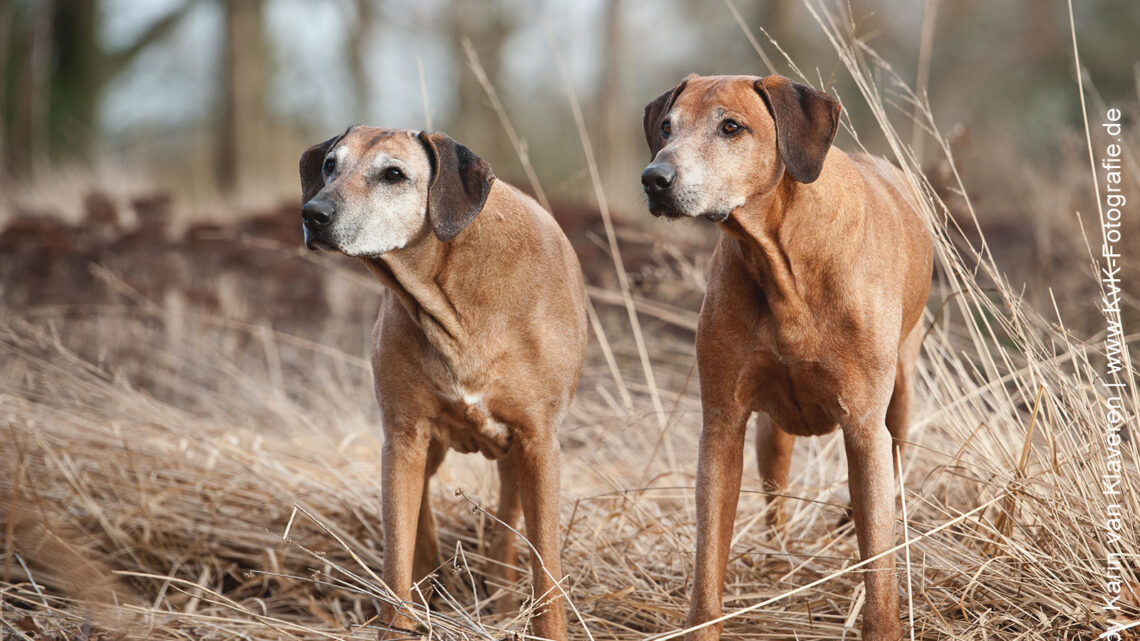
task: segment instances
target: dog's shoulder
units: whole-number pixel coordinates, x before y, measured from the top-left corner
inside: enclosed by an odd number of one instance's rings
[[[494,184],[484,212],[509,222],[510,226],[520,232],[526,230],[544,237],[553,234],[560,236],[564,235],[553,215],[548,211],[531,195],[519,188],[498,178]]]
[[[919,208],[906,173],[895,164],[885,158],[859,151],[844,152],[853,170],[857,172],[866,184],[868,197],[874,199],[888,198],[898,203],[900,207],[913,210]]]
[[[901,184],[905,179],[903,172],[894,164],[884,158],[860,151],[844,152],[844,154],[856,169],[865,176],[870,176],[894,184]]]

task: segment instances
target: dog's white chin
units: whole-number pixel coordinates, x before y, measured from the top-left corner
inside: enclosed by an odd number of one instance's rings
[[[340,251],[350,256],[363,258],[378,257],[393,251],[400,250],[414,243],[426,233],[431,233],[425,215],[408,220],[365,221],[363,225],[356,226],[354,230],[346,220],[345,235],[336,238]]]
[[[706,219],[715,222],[722,222],[729,217],[730,212],[717,210],[709,211],[703,211],[699,210],[695,213],[687,211],[676,212],[671,215],[665,215],[664,217],[670,220],[693,219]]]
[[[667,203],[661,203],[656,208],[655,214],[673,220],[686,218],[699,219],[703,218],[715,222],[722,222],[728,218],[734,210],[743,204],[743,199],[730,201],[720,198],[712,199],[706,198],[702,190],[685,189],[678,192],[674,198]]]
[[[650,212],[655,216],[669,220],[677,220],[689,218],[698,218],[703,214],[697,213],[693,213],[690,209],[679,207],[671,203],[669,204],[655,204],[650,207]]]
[[[359,245],[355,244],[350,244],[340,248],[341,252],[351,257],[368,258],[375,258],[396,250],[404,248],[404,244],[392,245],[379,245],[379,246],[363,244]]]
[[[359,230],[349,238],[338,237],[335,241],[338,249],[347,256],[366,258],[381,256],[385,254],[405,247],[415,234],[401,229],[383,229],[366,227]]]
[[[402,249],[408,245],[410,239],[402,238],[387,238],[368,237],[359,238],[347,243],[342,243],[339,249],[343,253],[349,256],[364,258],[373,258],[381,256],[390,252]]]

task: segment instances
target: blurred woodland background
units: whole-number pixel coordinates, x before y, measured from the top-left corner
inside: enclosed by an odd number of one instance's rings
[[[725,4],[692,0],[505,0],[489,3],[460,0],[5,0],[0,6],[0,105],[5,193],[27,180],[51,180],[59,166],[153,181],[199,200],[219,195],[264,203],[296,192],[294,164],[301,148],[355,123],[424,129],[426,99],[433,129],[447,131],[485,156],[506,179],[522,177],[518,161],[469,64],[461,41],[468,38],[526,145],[543,185],[572,200],[584,196],[583,160],[551,45],[565,57],[617,209],[639,214],[637,174],[645,156],[639,122],[643,104],[688,73],[769,73]],[[848,4],[855,36],[868,42],[899,74],[927,91],[941,127],[972,140],[959,162],[995,190],[988,211],[1037,209],[1023,172],[1048,177],[1066,159],[1068,134],[1082,138],[1065,2],[954,0],[852,0]],[[1083,59],[1097,94],[1108,103],[1135,102],[1140,3],[1112,0],[1074,6]],[[770,34],[813,81],[819,79],[844,97],[856,98],[834,53],[800,0],[737,0],[740,19],[756,33],[777,71],[794,77],[784,58],[761,34]],[[869,123],[859,100],[844,100],[858,131]]]

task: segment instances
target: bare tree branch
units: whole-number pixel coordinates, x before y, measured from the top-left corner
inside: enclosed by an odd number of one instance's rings
[[[123,71],[141,52],[154,43],[164,38],[172,31],[197,3],[197,0],[187,0],[162,18],[153,23],[130,44],[114,52],[109,53],[104,67],[101,71],[105,81],[113,78]]]

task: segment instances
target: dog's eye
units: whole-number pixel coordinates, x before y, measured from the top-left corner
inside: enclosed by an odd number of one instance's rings
[[[336,168],[336,158],[333,156],[328,156],[324,161],[322,168],[325,174],[329,174],[333,173]]]
[[[388,182],[398,182],[404,179],[405,175],[397,168],[391,167],[384,171],[383,176],[384,180]]]
[[[738,132],[742,128],[739,124],[733,120],[729,119],[730,120],[726,120],[722,123],[721,130],[725,135],[732,135]]]
[[[671,134],[671,124],[668,120],[664,120],[661,125],[661,132],[664,138],[668,138]]]

